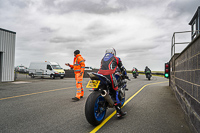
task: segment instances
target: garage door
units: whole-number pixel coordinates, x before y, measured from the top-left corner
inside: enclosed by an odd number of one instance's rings
[[[4,53],[0,52],[0,83],[2,80],[2,64],[3,58],[3,54]]]

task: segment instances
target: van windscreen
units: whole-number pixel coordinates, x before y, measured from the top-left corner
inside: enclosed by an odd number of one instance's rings
[[[63,69],[59,66],[61,65],[52,65],[53,69]]]

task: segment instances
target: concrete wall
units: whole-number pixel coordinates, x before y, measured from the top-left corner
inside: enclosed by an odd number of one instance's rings
[[[200,36],[197,36],[180,54],[176,54],[171,58],[170,63],[170,68],[171,72],[170,73],[170,83],[169,81],[170,86],[175,92],[175,94],[183,109],[187,117],[186,117],[192,126],[195,132],[196,132],[200,133]]]

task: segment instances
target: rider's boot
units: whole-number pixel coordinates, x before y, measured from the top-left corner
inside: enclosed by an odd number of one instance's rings
[[[120,118],[123,116],[124,116],[128,113],[126,112],[121,111],[121,104],[115,104],[115,106],[117,113],[117,117]]]

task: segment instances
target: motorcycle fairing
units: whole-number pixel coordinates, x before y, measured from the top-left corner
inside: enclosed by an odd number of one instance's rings
[[[111,84],[111,81],[106,77],[101,74],[96,73],[92,72],[88,72],[88,74],[92,81],[93,80],[100,80],[102,85],[102,83],[105,84]]]

